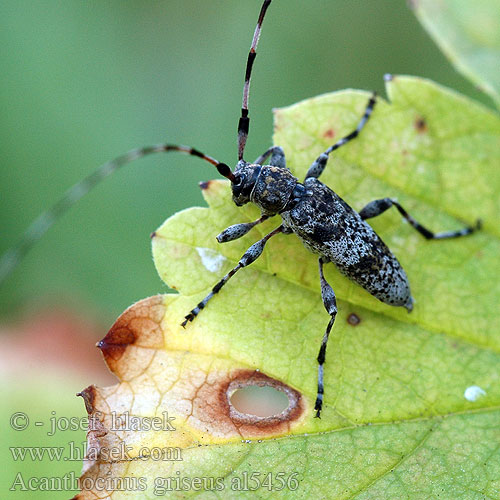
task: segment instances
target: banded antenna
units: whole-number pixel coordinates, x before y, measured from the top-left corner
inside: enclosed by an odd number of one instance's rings
[[[248,105],[250,85],[251,75],[253,64],[257,54],[256,51],[261,31],[262,25],[267,9],[271,3],[272,0],[265,0],[261,8],[257,24],[255,30],[247,60],[247,61],[243,91],[241,115],[238,125],[238,161],[243,160],[244,151],[249,131],[249,124],[250,120],[248,114]]]
[[[0,285],[34,245],[62,215],[68,211],[73,205],[104,179],[121,167],[133,161],[155,153],[176,151],[195,156],[200,158],[215,166],[221,175],[231,180],[235,179],[229,166],[214,159],[193,148],[181,145],[160,144],[132,150],[100,166],[92,173],[66,191],[62,198],[48,210],[40,215],[27,229],[18,243],[5,252],[0,259]]]
[[[136,160],[155,153],[176,151],[195,156],[200,158],[215,166],[221,175],[233,182],[235,178],[229,166],[193,148],[180,145],[160,144],[132,150],[102,165],[84,179],[68,189],[61,199],[48,210],[40,215],[28,228],[18,242],[4,253],[0,259],[0,285],[4,281],[29,251],[61,216],[65,213],[79,200],[89,192],[104,179],[121,167]],[[243,91],[242,108],[238,128],[238,160],[242,160],[249,129],[248,103],[251,73],[264,17],[271,0],[264,0],[254,33],[247,61]]]

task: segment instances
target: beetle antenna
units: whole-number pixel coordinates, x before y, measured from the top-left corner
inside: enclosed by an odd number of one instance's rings
[[[79,200],[103,180],[121,167],[133,161],[155,153],[176,151],[199,157],[216,167],[220,174],[232,181],[234,176],[229,166],[193,148],[181,145],[159,144],[132,150],[102,165],[81,181],[70,188],[56,204],[39,216],[29,227],[18,242],[4,253],[0,259],[0,284],[2,283],[33,246],[64,213],[68,210]]]
[[[238,161],[243,160],[243,156],[249,130],[248,104],[249,94],[250,82],[253,63],[256,57],[256,51],[261,31],[262,25],[267,9],[271,3],[271,0],[264,0],[262,5],[257,24],[256,26],[247,60],[243,93],[241,115],[238,125]]]

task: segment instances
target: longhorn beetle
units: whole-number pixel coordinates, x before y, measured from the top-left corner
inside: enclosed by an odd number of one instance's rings
[[[238,160],[234,171],[227,165],[193,148],[179,145],[161,144],[133,150],[101,166],[93,173],[67,191],[63,198],[34,222],[28,229],[19,243],[4,254],[0,262],[0,282],[4,279],[31,247],[65,211],[103,179],[123,165],[150,154],[175,151],[195,156],[213,165],[222,176],[230,180],[233,200],[238,207],[251,201],[261,209],[261,217],[253,222],[232,225],[216,236],[219,244],[242,237],[257,225],[278,214],[281,218],[280,225],[248,249],[235,267],[214,286],[208,295],[189,312],[182,323],[183,328],[193,320],[207,304],[238,271],[254,262],[262,253],[268,240],[278,234],[296,234],[310,251],[318,255],[319,273],[322,300],[330,318],[323,336],[318,356],[317,396],[315,403],[316,417],[320,417],[323,403],[323,370],[328,339],[337,314],[336,298],[333,289],[324,277],[324,264],[331,262],[346,276],[381,301],[392,306],[401,306],[412,312],[413,301],[407,276],[397,259],[366,221],[381,214],[393,206],[409,224],[427,239],[443,239],[465,236],[480,228],[480,220],[475,226],[456,231],[434,233],[420,224],[393,198],[384,198],[370,202],[358,213],[333,191],[319,180],[332,152],[356,138],[368,122],[376,103],[376,93],[369,99],[364,113],[355,129],[330,147],[312,162],[303,182],[299,182],[286,166],[284,150],[278,146],[272,146],[252,163],[245,162],[244,153],[249,130],[248,102],[251,74],[263,21],[271,0],[263,0],[247,60],[244,82],[241,114],[238,125]]]

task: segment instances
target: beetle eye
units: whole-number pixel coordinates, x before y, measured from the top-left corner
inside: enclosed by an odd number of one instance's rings
[[[241,175],[236,174],[234,177],[233,181],[233,185],[237,186],[241,185],[243,178]]]

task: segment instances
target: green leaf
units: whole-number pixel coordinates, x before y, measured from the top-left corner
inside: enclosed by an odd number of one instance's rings
[[[493,98],[498,106],[500,102],[500,2],[496,0],[483,0],[476,2],[465,0],[414,0],[409,3],[421,23],[455,67],[459,71],[481,89]]]
[[[373,226],[400,259],[409,277],[416,303],[412,313],[382,304],[327,265],[327,277],[338,297],[339,312],[329,343],[325,368],[325,406],[321,420],[313,418],[317,371],[316,357],[328,318],[321,301],[316,257],[306,251],[294,235],[279,235],[269,241],[261,258],[233,278],[185,330],[179,326],[183,318],[253,242],[279,224],[277,216],[240,239],[219,246],[214,237],[230,224],[254,220],[260,215],[254,206],[234,207],[227,181],[212,181],[202,187],[209,207],[184,210],[167,220],[153,237],[153,254],[158,271],[168,285],[177,288],[181,294],[160,296],[139,302],[124,313],[100,345],[109,366],[122,382],[105,389],[90,388],[84,393],[89,413],[105,415],[101,425],[107,427],[112,410],[146,416],[160,416],[165,411],[175,418],[176,432],[99,433],[91,438],[101,447],[123,442],[131,446],[131,460],[114,463],[101,459],[90,463],[83,477],[92,478],[101,475],[147,477],[148,490],[137,495],[114,493],[113,498],[154,498],[162,478],[185,477],[187,486],[169,494],[189,497],[201,494],[193,485],[193,478],[219,478],[224,489],[216,491],[204,482],[202,499],[239,496],[259,498],[496,498],[500,496],[500,341],[498,311],[500,303],[499,264],[500,119],[494,113],[429,81],[397,76],[388,83],[389,104],[380,98],[372,118],[359,138],[332,155],[322,180],[358,209],[375,198],[395,196],[415,218],[436,231],[454,229],[482,217],[485,230],[463,239],[427,242],[391,210],[373,221]],[[275,112],[275,143],[284,147],[290,169],[302,179],[310,163],[332,143],[356,127],[369,95],[358,91],[343,91],[314,98]],[[272,421],[250,417],[244,422],[235,417],[228,399],[231,385],[252,382],[286,391],[293,411]],[[146,458],[140,447],[178,446],[183,460],[165,462]],[[242,492],[243,478],[257,472],[261,481],[272,472],[275,485]],[[299,481],[277,491],[276,473]]]

